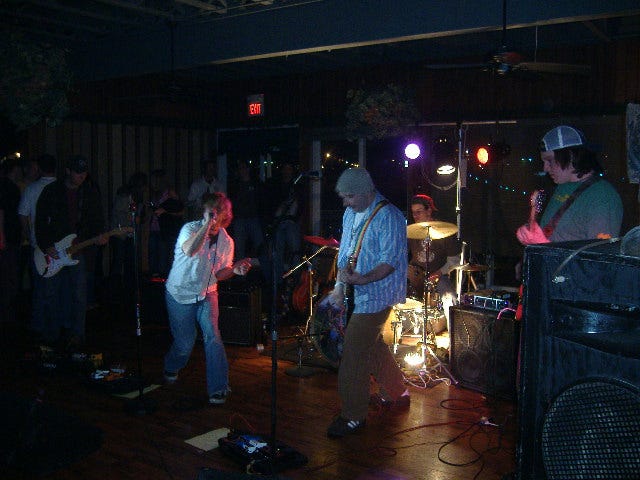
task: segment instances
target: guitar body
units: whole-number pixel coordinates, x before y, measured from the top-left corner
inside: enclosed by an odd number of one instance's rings
[[[74,239],[78,236],[75,234],[70,234],[54,244],[59,256],[58,259],[53,258],[43,252],[37,247],[34,252],[34,262],[37,272],[42,276],[46,278],[52,277],[60,271],[63,267],[75,265],[80,261],[74,259],[67,254],[67,250],[72,246]]]
[[[59,257],[60,258],[56,259],[43,252],[37,246],[34,252],[34,262],[37,272],[43,277],[48,278],[57,274],[63,267],[77,265],[80,261],[73,259],[73,254],[91,245],[94,245],[102,235],[97,236],[74,245],[73,243],[77,236],[76,234],[71,234],[66,236],[53,244],[56,249]],[[133,232],[133,227],[125,227],[112,230],[106,233],[107,237],[115,235],[120,236],[124,236]]]

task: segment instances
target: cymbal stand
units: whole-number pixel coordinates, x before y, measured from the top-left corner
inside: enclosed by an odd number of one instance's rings
[[[434,331],[433,326],[429,318],[431,311],[431,298],[434,288],[434,283],[431,281],[429,267],[431,239],[430,232],[430,227],[427,227],[427,235],[422,241],[426,259],[424,285],[423,304],[422,342],[421,346],[424,360],[426,365],[426,351],[434,359],[437,365],[436,368],[443,370],[455,386],[459,383],[447,368],[437,356],[430,345],[436,345],[436,335]],[[427,324],[430,328],[428,333]]]
[[[299,377],[306,377],[314,374],[317,370],[302,365],[303,351],[304,345],[303,338],[307,338],[307,346],[313,351],[313,347],[309,334],[310,323],[313,318],[314,310],[313,301],[315,296],[314,291],[314,272],[313,265],[310,261],[328,246],[321,246],[311,257],[304,256],[302,262],[295,266],[283,275],[282,278],[286,278],[305,265],[307,266],[309,286],[308,284],[309,294],[309,314],[306,321],[304,329],[301,336],[297,336],[298,362],[296,366],[285,370],[288,375]]]

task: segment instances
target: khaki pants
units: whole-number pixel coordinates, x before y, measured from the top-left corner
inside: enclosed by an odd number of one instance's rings
[[[370,375],[374,376],[381,388],[391,400],[396,400],[405,390],[402,373],[395,360],[388,346],[383,340],[382,331],[391,311],[391,306],[379,312],[371,314],[352,314],[346,330],[343,346],[343,353],[338,375],[338,390],[342,405],[341,417],[351,420],[364,420],[367,416],[370,394]]]

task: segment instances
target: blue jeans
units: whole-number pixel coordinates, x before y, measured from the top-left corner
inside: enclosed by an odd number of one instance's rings
[[[200,326],[203,338],[206,366],[207,389],[210,396],[216,393],[226,392],[228,385],[228,364],[226,354],[218,326],[218,292],[209,293],[204,300],[191,304],[180,304],[166,291],[165,296],[170,327],[173,338],[173,343],[165,357],[164,362],[165,371],[177,374],[188,362],[197,336],[196,323]]]

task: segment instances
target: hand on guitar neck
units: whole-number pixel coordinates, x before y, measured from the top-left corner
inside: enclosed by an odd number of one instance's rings
[[[537,215],[541,212],[544,196],[544,192],[541,190],[537,190],[532,193],[530,200],[530,210],[528,223],[519,227],[516,232],[516,236],[520,243],[524,245],[545,243],[549,243],[550,241],[547,237],[537,221]]]

